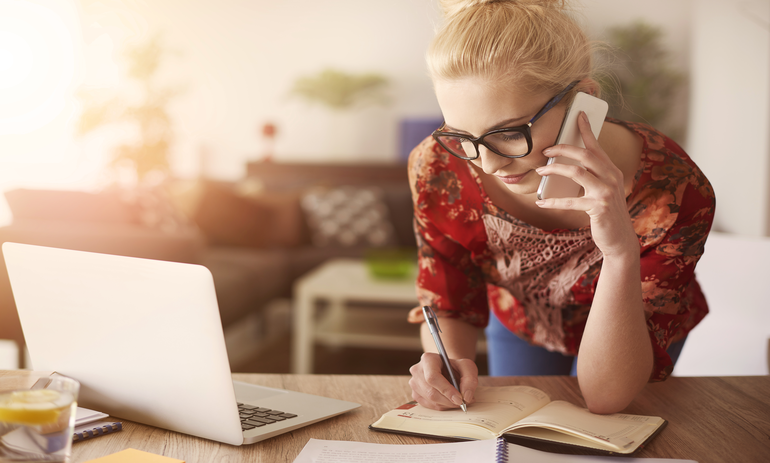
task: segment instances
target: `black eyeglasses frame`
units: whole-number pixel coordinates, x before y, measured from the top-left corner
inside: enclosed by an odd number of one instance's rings
[[[431,134],[435,141],[448,152],[454,156],[464,160],[474,160],[479,158],[480,154],[479,149],[479,145],[483,145],[492,152],[502,157],[513,159],[524,157],[531,153],[533,146],[531,131],[531,126],[541,117],[560,102],[568,92],[580,82],[579,80],[571,83],[563,90],[546,103],[541,109],[526,125],[492,130],[476,138],[473,138],[463,134],[442,131],[446,123]],[[502,153],[490,145],[483,141],[485,137],[505,132],[515,132],[522,133],[526,138],[528,149],[526,153],[518,155],[511,155]],[[450,136],[464,139],[472,143],[475,147],[476,157],[462,156],[455,152],[444,144],[440,139],[441,136]]]

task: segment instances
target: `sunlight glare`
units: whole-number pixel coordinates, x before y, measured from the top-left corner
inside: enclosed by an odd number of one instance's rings
[[[27,134],[45,126],[58,117],[65,108],[67,99],[71,96],[75,75],[75,53],[71,28],[66,25],[61,15],[44,5],[22,0],[0,0],[0,67],[3,71],[0,75],[0,135],[9,135]]]

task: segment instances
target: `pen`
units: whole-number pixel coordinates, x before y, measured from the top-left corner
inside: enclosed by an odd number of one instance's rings
[[[423,306],[422,310],[430,331],[438,350],[438,352],[441,357],[450,377],[453,386],[460,392],[460,388],[454,375],[450,362],[439,333],[441,332],[436,314],[430,306]],[[462,400],[461,409],[467,414],[467,406],[463,398]]]

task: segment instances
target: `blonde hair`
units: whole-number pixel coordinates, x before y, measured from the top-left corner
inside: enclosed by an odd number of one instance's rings
[[[427,58],[429,71],[433,80],[455,80],[468,77],[479,77],[488,81],[502,84],[523,86],[529,91],[547,91],[557,93],[573,81],[591,77],[593,67],[592,44],[576,22],[568,13],[568,8],[565,0],[439,0],[445,16],[444,23],[437,32],[429,48]]]

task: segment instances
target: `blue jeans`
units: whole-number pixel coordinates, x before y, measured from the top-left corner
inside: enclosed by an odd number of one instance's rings
[[[557,352],[551,352],[542,347],[531,345],[514,334],[503,325],[494,314],[490,314],[490,322],[485,330],[488,350],[488,368],[490,376],[527,376],[550,375],[569,375],[576,376],[577,361],[575,356],[564,355]],[[684,344],[686,338],[669,345],[667,351],[675,365]]]

